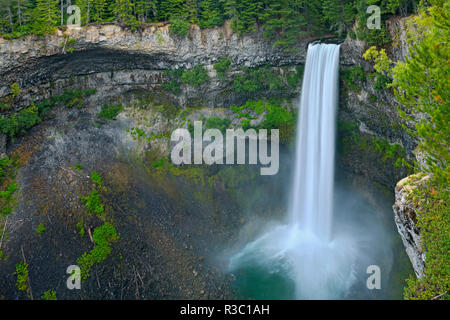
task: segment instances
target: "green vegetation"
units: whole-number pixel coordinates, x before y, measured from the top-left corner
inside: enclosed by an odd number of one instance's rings
[[[190,25],[188,21],[187,21],[181,17],[174,17],[170,19],[170,33],[173,34],[181,36],[186,36],[189,30]]]
[[[45,291],[43,295],[42,294],[41,299],[46,300],[58,300],[56,296],[56,291],[54,289],[50,289],[46,291]]]
[[[110,222],[105,222],[104,224],[94,229],[92,237],[95,244],[93,249],[89,252],[83,253],[81,257],[77,259],[77,263],[80,267],[81,271],[81,276],[82,280],[86,280],[90,275],[90,270],[95,263],[100,263],[106,259],[111,252],[111,243],[117,241],[119,237],[114,226]]]
[[[33,104],[31,106],[9,116],[0,116],[0,133],[7,134],[10,138],[14,138],[17,135],[26,133],[29,129],[41,121],[41,119],[39,116],[38,108]]]
[[[91,174],[91,179],[99,188],[100,190],[103,186],[103,181],[101,177],[98,173],[99,172],[93,171]]]
[[[180,92],[181,78],[182,74],[183,76],[184,69],[180,68],[179,69],[167,70],[165,70],[165,73],[169,76],[170,80],[167,82],[162,84],[162,87],[167,90],[173,93],[173,94],[177,94]]]
[[[449,112],[450,90],[450,61],[450,2],[442,0],[429,0],[421,7],[418,15],[411,20],[412,27],[409,35],[411,43],[410,52],[410,58],[403,62],[397,62],[392,71],[392,86],[398,101],[407,111],[399,109],[400,114],[407,120],[412,120],[411,114],[419,115],[413,134],[417,136],[420,142],[418,149],[426,154],[425,166],[418,165],[418,170],[428,174],[432,177],[421,186],[415,189],[413,193],[417,204],[417,223],[421,236],[423,248],[426,252],[426,264],[423,277],[419,279],[414,277],[408,280],[408,286],[405,290],[405,299],[430,299],[438,296],[442,299],[449,299],[450,275],[450,257],[448,253],[450,246],[450,213],[449,206],[450,192],[448,185],[450,178],[450,121]]]
[[[104,213],[104,206],[101,202],[100,200],[100,196],[97,190],[93,190],[89,195],[85,197],[81,197],[82,201],[85,205],[88,212],[92,212],[98,215],[100,215]]]
[[[164,163],[164,159],[162,157],[161,159],[157,161],[153,161],[152,163],[152,167],[154,168],[158,168],[162,167]]]
[[[170,80],[169,82],[165,83],[162,84],[162,88],[163,88],[168,91],[174,94],[179,94],[180,92],[180,81],[174,80]]]
[[[303,65],[299,65],[295,67],[296,71],[294,72],[289,72],[286,76],[286,80],[289,86],[292,90],[295,90],[297,87],[300,81],[302,80],[304,71],[304,67]]]
[[[205,123],[204,130],[213,128],[214,129],[218,129],[223,133],[225,133],[226,129],[230,127],[231,122],[230,119],[226,118],[222,119],[216,116],[212,116],[214,117],[207,118]]]
[[[256,68],[251,68],[243,67],[243,73],[235,74],[233,80],[233,90],[239,93],[243,93],[254,94],[260,91],[264,91],[268,90],[279,93],[284,92],[286,88],[283,77],[279,74],[269,68],[269,66],[262,67]]]
[[[420,185],[413,190],[412,197],[413,202],[419,204],[416,210],[418,212],[417,219],[417,227],[419,228],[423,247],[426,251],[426,264],[423,277],[419,279],[412,274],[407,281],[407,286],[404,291],[404,295],[405,299],[419,300],[428,300],[439,296],[439,299],[448,300],[450,296],[449,291],[450,281],[449,258],[450,228],[450,212],[448,200],[450,192],[446,189],[434,178]]]
[[[37,234],[40,236],[47,230],[42,222],[38,225],[38,226],[36,230]]]
[[[392,71],[391,67],[393,63],[388,57],[384,49],[378,51],[374,45],[368,49],[366,51],[363,55],[364,60],[373,61],[374,65],[374,68],[376,72],[374,76],[374,88],[376,91],[380,91],[388,89],[390,85],[392,78]]]
[[[115,227],[109,222],[105,221],[106,217],[104,214],[104,204],[101,202],[99,192],[95,189],[86,197],[81,197],[82,201],[85,203],[88,213],[94,212],[99,219],[105,222],[100,226],[95,228],[92,234],[92,239],[94,243],[94,248],[89,252],[85,252],[77,259],[77,263],[80,267],[82,280],[86,280],[89,276],[91,267],[96,263],[100,263],[106,259],[111,252],[111,243],[118,240],[119,236],[116,231]],[[94,171],[91,174],[91,180],[95,182],[100,190],[103,184],[102,179],[98,173]],[[85,232],[83,221],[78,221],[76,226],[79,231],[80,236],[84,236]]]
[[[21,263],[16,264],[16,269],[15,274],[17,279],[16,280],[16,285],[18,289],[18,290],[28,292],[29,290],[28,283],[29,273],[28,268],[28,264],[24,262],[19,262]]]
[[[0,191],[0,200],[2,204],[1,214],[4,216],[8,215],[12,213],[17,204],[17,203],[13,195],[19,188],[16,184],[15,182],[11,182],[11,183],[7,185],[6,190],[4,190]]]
[[[230,71],[231,69],[231,62],[230,58],[225,57],[221,57],[218,62],[213,65],[213,68],[217,71],[217,75],[219,78],[220,79],[225,79],[226,75],[226,73]]]
[[[10,86],[11,90],[12,97],[14,98],[18,97],[21,93],[21,90],[17,82],[15,83],[14,83]]]
[[[396,168],[404,168],[410,172],[411,164],[406,159],[406,151],[400,144],[390,144],[387,140],[369,136],[367,135],[360,135],[358,123],[354,121],[342,120],[338,122],[338,131],[339,139],[338,150],[344,157],[356,149],[368,155],[373,155],[383,163],[386,163]]]
[[[134,127],[130,129],[132,130],[127,130],[131,135],[133,140],[141,141],[145,141],[148,143],[150,142],[151,138],[152,137],[148,137],[146,133],[143,129],[136,127]]]
[[[77,107],[77,108],[81,108],[85,106],[84,102],[85,98],[91,95],[96,93],[96,89],[91,89],[89,90],[70,90],[65,92],[60,96],[50,98],[50,102],[52,105],[59,104],[64,106],[68,108]]]
[[[84,99],[88,96],[93,94],[97,91],[93,89],[91,90],[86,90],[82,91],[76,90],[67,91],[60,96],[55,96],[42,101],[36,105],[32,102],[30,106],[8,116],[0,116],[0,133],[7,134],[11,140],[18,135],[24,134],[32,127],[41,122],[46,113],[52,108],[58,105],[62,105],[70,108],[75,106],[80,108],[84,106]],[[13,91],[12,95],[17,94],[16,87]],[[11,106],[7,107],[9,109],[13,104],[11,101]],[[15,87],[14,83],[11,87]]]
[[[181,77],[182,82],[191,85],[195,87],[198,87],[203,84],[209,81],[209,76],[207,70],[201,65],[196,65],[190,70],[188,70],[184,71]]]
[[[373,86],[376,91],[382,91],[388,89],[391,82],[391,79],[386,76],[378,74],[375,75],[375,80]]]
[[[0,184],[1,188],[0,193],[0,213],[2,216],[6,216],[12,213],[17,206],[17,202],[13,194],[19,189],[15,181],[16,172],[19,166],[19,163],[16,157],[11,158],[8,156],[4,156],[6,157],[0,158]]]
[[[112,104],[106,104],[104,105],[103,105],[101,110],[98,114],[97,116],[100,118],[104,118],[112,120],[115,120],[119,113],[123,110],[123,106],[120,104],[116,105]]]
[[[76,225],[77,229],[79,229],[79,234],[82,238],[85,234],[85,231],[83,222],[82,221],[78,221]]]
[[[79,163],[75,165],[74,169],[78,171],[84,170],[83,169],[83,165]]]
[[[389,40],[385,24],[386,19],[391,15],[399,13],[404,16],[413,12],[419,0],[290,0],[163,0],[72,0],[72,4],[78,5],[81,10],[81,23],[115,22],[127,25],[133,30],[148,22],[170,21],[170,34],[181,36],[189,36],[190,25],[196,22],[202,29],[222,25],[226,19],[231,19],[231,27],[238,35],[256,31],[258,26],[262,27],[265,38],[275,40],[275,45],[289,49],[298,42],[299,38],[307,33],[314,36],[321,36],[326,33],[333,33],[342,38],[348,31],[354,36],[367,41],[369,45],[381,45]],[[67,24],[67,13],[60,18],[61,6],[65,4],[57,0],[22,0],[18,2],[11,0],[3,0],[0,5],[0,33],[8,40],[32,33],[39,35],[53,33],[58,25]],[[369,5],[378,5],[381,9],[381,29],[368,29],[365,24],[370,15],[365,12]],[[358,19],[358,27],[355,35],[351,30],[352,24]],[[74,51],[70,47],[67,52]]]
[[[350,90],[359,90],[358,82],[359,83],[363,82],[366,80],[366,76],[362,66],[352,66],[354,67],[347,68],[343,68],[340,73],[340,78],[344,83]]]
[[[385,161],[389,159],[394,159],[394,166],[397,167],[402,167],[402,166],[406,167],[411,168],[411,166],[406,160],[406,154],[404,149],[401,145],[397,144],[390,144],[387,140],[375,138],[372,138],[372,143],[378,153],[382,155],[380,160]]]
[[[243,106],[230,106],[230,108],[234,113],[238,113],[238,118],[248,118],[241,121],[241,126],[245,129],[251,128],[250,120],[254,118],[249,115],[249,111],[243,112],[246,110],[250,110],[258,114],[266,113],[260,125],[252,128],[257,129],[279,129],[280,143],[287,143],[291,141],[295,131],[296,119],[295,115],[287,110],[277,99],[272,99],[270,100],[248,100]]]

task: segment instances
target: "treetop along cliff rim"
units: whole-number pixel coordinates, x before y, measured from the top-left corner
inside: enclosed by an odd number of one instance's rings
[[[222,132],[218,129],[206,129],[203,135],[202,125],[202,121],[194,121],[194,139],[192,148],[192,139],[191,134],[188,129],[183,128],[179,128],[173,131],[171,137],[171,142],[177,142],[171,151],[171,162],[177,165],[186,164],[223,164],[225,150],[226,165],[239,164],[246,164],[246,143],[247,137],[249,142],[248,160],[248,164],[258,164],[258,155],[260,164],[267,167],[260,167],[260,175],[274,175],[278,173],[279,167],[279,129],[271,129],[270,134],[270,155],[269,157],[267,129],[260,129],[257,135],[256,129],[249,129],[245,131],[241,128],[237,129],[226,129],[226,140],[224,146],[224,140]],[[235,146],[237,147],[237,161],[235,164]],[[204,142],[211,142],[204,147]],[[194,153],[192,162],[192,149]],[[237,140],[237,144],[235,145],[235,140]]]

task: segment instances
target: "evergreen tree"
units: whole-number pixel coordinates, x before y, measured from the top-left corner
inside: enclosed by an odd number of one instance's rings
[[[198,23],[199,19],[198,20],[198,15],[197,0],[186,0],[185,7],[185,14],[186,18],[189,23],[194,24]]]
[[[0,3],[0,15],[1,13],[0,23],[2,27],[5,32],[13,32],[15,28],[14,27],[13,5],[13,1],[11,0],[5,0]]]
[[[227,15],[231,18],[231,26],[234,31],[240,34],[251,32],[256,30],[256,25],[258,21],[258,17],[262,14],[262,10],[264,6],[264,0],[226,0],[225,5],[225,11]]]
[[[406,108],[418,115],[416,122],[416,133],[419,139],[419,148],[426,156],[426,165],[418,168],[430,174],[430,179],[425,182],[424,186],[412,190],[414,199],[421,199],[416,208],[416,226],[420,229],[422,247],[426,252],[426,265],[422,278],[412,277],[407,281],[408,285],[404,292],[405,299],[416,299],[431,300],[438,296],[443,300],[449,299],[450,270],[449,266],[450,260],[449,252],[450,242],[450,210],[449,205],[450,191],[449,187],[450,173],[450,104],[450,62],[450,2],[445,0],[429,0],[430,8],[422,8],[420,14],[412,19],[415,28],[410,32],[413,42],[409,49],[410,57],[404,62],[397,63],[393,70],[393,85],[398,101]],[[402,115],[409,120],[413,120],[405,113],[400,110]]]
[[[218,2],[213,0],[202,0],[200,3],[201,12],[200,17],[200,28],[208,28],[220,25],[222,25],[224,21],[222,12],[221,11]]]
[[[119,23],[123,23],[129,26],[133,29],[135,29],[139,24],[134,14],[135,6],[134,2],[131,0],[115,0],[115,12]]]
[[[31,16],[30,8],[30,4],[29,0],[15,0],[13,3],[12,9],[16,12],[17,22],[17,26],[20,27],[27,24],[30,20],[30,14]]]
[[[83,25],[87,24],[91,22],[90,15],[92,4],[92,0],[75,0],[75,4],[80,8],[81,14],[81,24]]]
[[[99,22],[103,21],[104,15],[105,17],[105,13],[107,6],[107,1],[105,0],[92,0],[92,9],[90,10],[91,16],[93,22]]]
[[[158,15],[160,19],[160,20],[164,20],[167,21],[172,17],[182,17],[186,18],[188,14],[188,12],[186,12],[186,1],[184,0],[159,0],[158,5]]]
[[[276,45],[288,47],[298,41],[298,37],[304,33],[307,26],[307,18],[302,13],[305,6],[303,0],[280,0],[270,4],[266,9],[264,15],[261,16],[264,23],[264,34],[266,38],[273,39],[277,39],[274,44]]]
[[[32,14],[33,18],[33,33],[40,35],[44,34],[51,33],[55,30],[55,27],[58,21],[59,12],[58,11],[58,0],[36,0],[36,6]]]
[[[135,0],[135,11],[136,17],[139,22],[144,23],[148,22],[150,19],[154,19],[156,16],[156,1],[152,0]]]
[[[353,20],[356,13],[353,1],[351,0],[322,0],[322,14],[324,23],[327,24],[330,31],[337,31],[340,36],[346,30],[348,26],[351,26]]]

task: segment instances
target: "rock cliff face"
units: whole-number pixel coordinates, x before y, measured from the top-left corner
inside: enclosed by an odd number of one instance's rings
[[[413,190],[419,185],[425,182],[430,176],[422,174],[416,174],[407,177],[399,181],[395,189],[395,203],[393,207],[395,215],[395,221],[408,255],[412,263],[415,273],[420,278],[423,274],[425,263],[425,253],[421,245],[421,239],[419,231],[416,225],[417,221],[416,216],[416,212],[417,204],[410,197]]]
[[[138,86],[144,81],[149,86],[162,80],[161,70],[169,69],[188,68],[198,64],[203,64],[213,72],[212,64],[222,57],[230,57],[233,70],[267,64],[274,67],[304,64],[308,44],[315,39],[310,37],[303,38],[292,50],[288,51],[274,45],[263,37],[262,30],[240,37],[230,29],[229,23],[212,29],[201,29],[196,26],[192,26],[187,37],[180,37],[169,34],[169,25],[161,23],[147,26],[137,31],[132,31],[125,27],[109,24],[93,25],[81,28],[70,28],[64,31],[59,29],[55,34],[42,37],[29,36],[15,40],[0,39],[0,97],[8,95],[10,83],[18,82],[23,89],[33,95],[38,94],[38,88],[49,88],[51,83],[75,77],[97,74],[113,74],[121,71],[120,77],[123,78],[123,73],[128,71],[127,78],[136,73],[144,74],[145,80],[138,74],[135,81]],[[346,65],[359,63],[363,47],[361,43],[349,39],[342,44],[341,63]],[[201,97],[205,99],[204,92],[217,92],[216,84],[212,84],[207,90],[203,90]],[[214,105],[214,99],[210,99],[210,106]]]

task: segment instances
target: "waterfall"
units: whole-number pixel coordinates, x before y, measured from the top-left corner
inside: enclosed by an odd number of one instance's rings
[[[331,234],[333,187],[334,170],[335,122],[338,86],[339,45],[331,44],[310,44],[308,48],[305,70],[303,80],[298,126],[295,171],[291,199],[290,212],[292,216],[292,223],[315,234],[322,239],[330,240]]]
[[[334,299],[344,295],[354,280],[354,264],[355,254],[352,239],[345,234],[332,235],[334,160],[335,138],[335,123],[338,87],[339,45],[329,44],[310,44],[308,48],[301,98],[297,134],[296,159],[292,185],[292,190],[287,222],[283,224],[269,224],[265,233],[247,245],[230,259],[230,269],[233,270],[254,265],[262,266],[269,273],[283,273],[295,283],[296,299]]]

